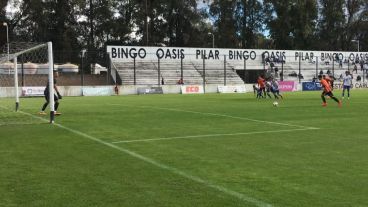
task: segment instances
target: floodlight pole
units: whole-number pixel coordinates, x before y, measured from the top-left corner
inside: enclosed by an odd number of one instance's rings
[[[148,7],[147,0],[145,0],[145,6],[146,20],[146,46],[150,45],[149,44],[148,30],[149,26],[148,23],[149,25],[148,20]]]
[[[84,79],[84,59],[86,51],[84,48],[81,52],[81,81],[82,91],[82,95],[83,97],[83,93]]]
[[[10,58],[10,54],[9,56],[10,51],[9,46],[9,37],[8,24],[4,22],[3,25],[4,26],[6,27],[7,39],[7,59],[9,62]]]
[[[359,53],[360,51],[360,40],[358,39],[354,39],[350,41],[355,42],[357,42],[357,49]]]
[[[212,36],[212,48],[214,48],[215,42],[214,38],[214,34],[210,32],[207,34]]]

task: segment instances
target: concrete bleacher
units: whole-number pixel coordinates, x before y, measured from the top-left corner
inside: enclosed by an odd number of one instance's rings
[[[243,80],[239,77],[235,70],[235,68],[231,65],[227,63],[225,66],[224,63],[225,62],[217,60],[219,61],[209,61],[205,62],[205,72],[206,82],[209,84],[224,84],[225,68],[226,66],[226,83],[230,85],[233,84],[244,84]],[[203,73],[203,61],[193,61],[194,66],[201,75],[202,77]]]
[[[146,85],[157,84],[158,78],[158,74],[157,69],[155,65],[152,61],[136,61],[135,65],[135,69],[136,77],[135,75],[136,83],[134,84],[141,85]],[[123,86],[124,85],[133,85],[134,83],[134,62],[115,62],[113,64],[115,68],[118,72],[122,81]]]
[[[348,62],[342,63],[341,67],[337,62],[332,63],[332,62],[328,63],[324,62],[316,64],[316,62],[305,61],[301,61],[300,64],[301,71],[300,72],[302,76],[301,81],[311,81],[319,75],[322,70],[322,74],[327,74],[328,71],[330,71],[330,74],[334,76],[337,79],[348,70],[352,73],[354,66],[353,64]],[[299,62],[287,62],[284,66],[284,80],[295,80],[295,81],[299,80],[297,75],[299,72]],[[360,66],[358,66],[358,70],[356,74],[354,71],[354,76],[360,75],[362,77],[364,72],[360,70]],[[296,76],[292,76],[292,74],[296,74]]]
[[[181,76],[181,64],[180,59],[176,61],[160,61],[160,63],[153,61],[136,61],[135,65],[136,79],[136,85],[154,85],[158,83],[158,70],[160,70],[160,79],[163,78],[165,84],[172,85],[177,84]],[[183,80],[185,84],[203,84],[203,61],[183,61],[182,65],[183,69]],[[205,76],[207,84],[224,84],[224,64],[220,61],[210,61],[205,64],[206,72]],[[123,85],[130,85],[134,84],[134,62],[114,62],[113,65],[121,77]],[[242,79],[236,74],[235,68],[228,64],[226,66],[226,80],[227,84],[243,84]]]
[[[181,62],[179,61],[161,61],[160,64],[160,71],[161,75],[164,79],[165,84],[172,85],[177,84],[179,80],[181,77]],[[184,61],[183,62],[183,80],[185,84],[199,84],[203,82],[203,78],[202,77],[198,72],[198,71],[194,69],[192,62]],[[158,63],[155,63],[156,68],[158,68]]]

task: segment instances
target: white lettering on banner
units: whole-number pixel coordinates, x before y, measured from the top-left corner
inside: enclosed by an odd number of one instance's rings
[[[45,87],[22,87],[22,96],[44,96],[44,93]]]
[[[354,82],[351,86],[351,88],[359,89],[364,88],[368,88],[368,82]],[[341,82],[334,82],[333,87],[334,85],[334,89],[343,89],[343,83]]]
[[[202,48],[184,48],[162,47],[117,46],[107,45],[107,50],[112,60],[120,62],[138,60],[149,60],[153,61],[162,60],[181,60],[179,59],[188,60],[225,60],[225,56],[227,61],[243,63],[244,60],[261,62],[262,60],[267,59],[271,61],[300,61],[316,61],[318,57],[319,61],[338,61],[343,60],[358,61],[363,60],[368,61],[368,52],[348,52],[326,51],[307,51],[279,50],[241,49],[224,49]]]
[[[204,93],[204,91],[203,86],[199,85],[189,85],[187,86],[181,86],[181,90],[182,94],[197,94]]]
[[[368,88],[368,84],[366,82],[362,83],[361,82],[357,82],[356,84],[355,82],[355,88]]]
[[[86,87],[84,88],[83,89],[83,95],[86,96],[106,96],[114,94],[113,87]]]
[[[218,88],[218,92],[221,93],[246,93],[246,89],[245,85],[239,85],[227,86],[223,86],[219,85]]]

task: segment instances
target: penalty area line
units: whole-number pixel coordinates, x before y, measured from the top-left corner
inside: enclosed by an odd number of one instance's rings
[[[96,142],[107,147],[114,149],[129,155],[135,158],[167,171],[180,176],[197,183],[201,184],[206,187],[216,190],[225,194],[246,202],[251,203],[256,206],[261,207],[272,207],[272,205],[270,204],[247,195],[224,187],[213,183],[196,176],[194,176],[174,167],[161,163],[153,159],[130,150],[104,141],[100,139],[82,132],[62,125],[57,123],[52,124],[52,125],[65,130],[79,136]],[[21,111],[17,111],[26,115],[45,121],[50,121],[44,118],[39,117],[29,113]],[[6,108],[1,106],[0,106],[0,108]]]
[[[214,134],[198,135],[186,136],[170,137],[154,138],[148,139],[128,140],[124,140],[112,142],[110,142],[114,144],[119,143],[125,143],[144,142],[158,141],[165,140],[185,139],[187,139],[204,138],[209,137],[232,136],[243,135],[262,134],[273,133],[287,132],[300,131],[313,130],[317,130],[320,128],[306,128],[302,129],[289,129],[281,130],[261,131],[247,132],[239,133],[219,134]]]

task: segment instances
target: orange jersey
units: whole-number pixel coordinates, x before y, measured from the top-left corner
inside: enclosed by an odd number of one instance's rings
[[[259,77],[257,81],[260,88],[265,88],[265,80],[263,78]]]
[[[330,83],[325,79],[322,79],[320,82],[322,86],[323,87],[325,92],[331,92],[332,91]]]
[[[333,81],[333,79],[329,77],[327,77],[323,78],[327,81],[327,83],[331,85],[331,84]]]

